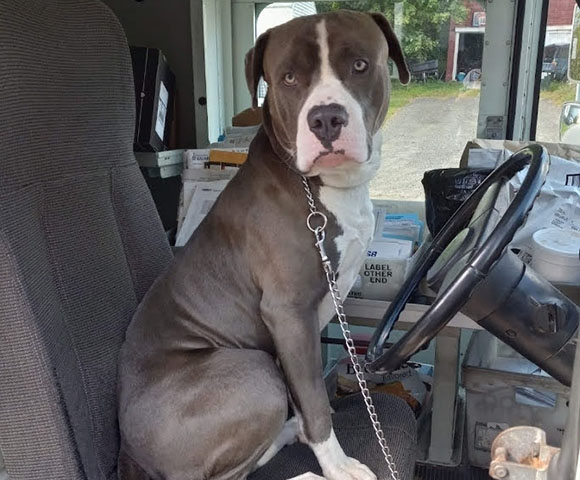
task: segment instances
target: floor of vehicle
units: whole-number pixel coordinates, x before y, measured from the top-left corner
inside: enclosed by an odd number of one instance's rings
[[[415,474],[415,480],[490,480],[487,470],[468,466],[450,467],[442,467],[431,465],[422,464],[417,466]]]

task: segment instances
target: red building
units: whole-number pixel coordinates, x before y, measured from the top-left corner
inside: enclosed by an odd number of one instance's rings
[[[485,17],[484,2],[479,2],[472,0],[464,0],[468,13],[464,22],[460,23],[451,22],[450,26],[447,55],[446,76],[447,81],[455,79],[460,72],[467,73],[470,69],[482,68],[483,39],[485,30]],[[545,45],[569,43],[575,3],[573,0],[550,0],[549,6]]]

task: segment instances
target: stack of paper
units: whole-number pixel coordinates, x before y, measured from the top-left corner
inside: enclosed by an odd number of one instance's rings
[[[182,176],[183,180],[183,185],[180,203],[178,222],[178,231],[176,239],[176,246],[182,246],[186,243],[210,210],[220,194],[237,171],[237,169],[184,169]]]
[[[206,149],[192,149],[183,151],[183,171],[182,175],[183,183],[178,216],[178,231],[176,239],[176,246],[182,246],[186,243],[210,210],[220,194],[226,186],[230,179],[237,173],[238,169],[246,160],[249,146],[259,127],[228,127],[223,141],[212,144]]]

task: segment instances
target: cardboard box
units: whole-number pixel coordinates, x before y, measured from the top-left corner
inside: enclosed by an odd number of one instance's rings
[[[248,154],[244,152],[235,151],[231,150],[219,150],[210,150],[209,155],[209,163],[214,164],[241,165],[246,161]]]
[[[135,151],[146,151],[153,152],[165,150],[169,144],[169,139],[172,129],[173,112],[175,93],[175,78],[162,52],[158,49],[142,47],[131,47],[136,99],[136,120],[134,144]]]
[[[235,127],[245,127],[254,126],[258,125],[262,123],[262,108],[251,109],[253,108],[249,108],[239,113],[232,118],[232,125]]]
[[[515,152],[533,143],[538,143],[546,148],[549,154],[558,156],[568,160],[580,162],[580,145],[572,145],[561,143],[555,143],[531,141],[519,142],[508,140],[497,140],[475,139],[467,143],[461,156],[460,165],[461,169],[467,167],[471,149],[489,149],[497,151],[506,149]],[[495,167],[495,165],[488,164],[487,166]],[[503,160],[507,160],[506,156]]]

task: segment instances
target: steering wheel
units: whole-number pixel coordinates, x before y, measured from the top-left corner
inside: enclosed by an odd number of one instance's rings
[[[524,222],[543,186],[549,169],[550,159],[544,147],[534,144],[515,153],[504,163],[493,171],[452,216],[432,242],[420,250],[414,267],[387,311],[372,338],[367,352],[366,367],[369,372],[382,374],[392,372],[435,337],[468,301],[475,287],[485,279],[501,257],[516,232]],[[403,337],[385,352],[384,348],[394,325],[412,293],[427,274],[428,285],[439,292],[433,304]],[[498,212],[495,205],[502,186],[518,172],[528,165],[529,167],[521,187],[503,215]]]

